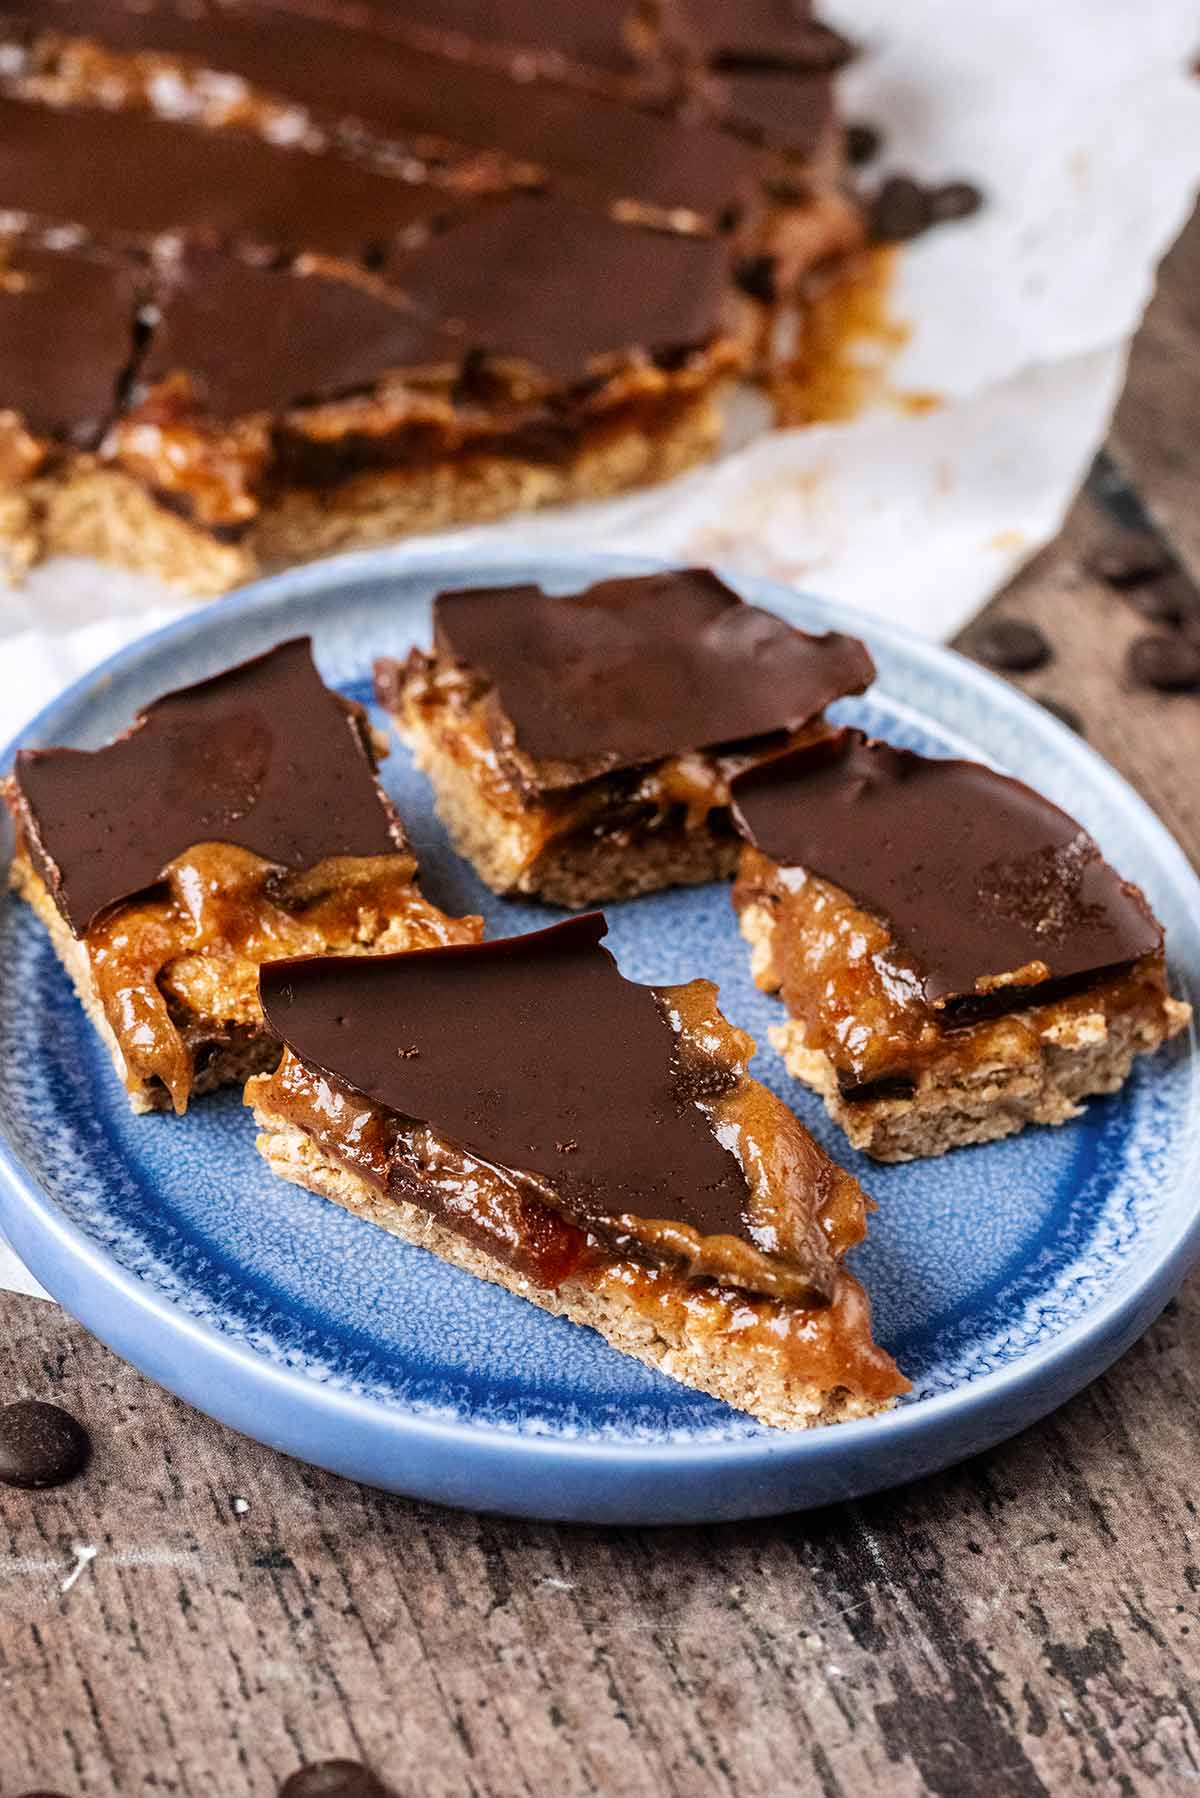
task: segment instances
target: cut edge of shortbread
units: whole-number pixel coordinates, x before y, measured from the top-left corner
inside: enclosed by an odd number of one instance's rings
[[[883,1162],[898,1162],[941,1155],[952,1148],[999,1140],[1033,1124],[1062,1125],[1081,1114],[1086,1097],[1115,1092],[1126,1082],[1136,1056],[1153,1052],[1188,1025],[1192,1007],[1168,996],[1164,1002],[1161,1028],[1143,1016],[1107,1015],[1100,1009],[1050,1024],[1027,1052],[995,1057],[949,1083],[926,1070],[912,1096],[849,1100],[842,1095],[833,1064],[825,1054],[808,1046],[803,1023],[791,1017],[767,1032],[790,1074],[815,1091],[852,1146]],[[771,907],[752,903],[740,912],[740,930],[751,947],[751,970],[756,983],[766,991],[778,988],[772,945],[775,921]]]
[[[746,1328],[753,1316],[744,1297],[720,1288],[688,1288],[683,1319],[670,1316],[665,1306],[655,1322],[636,1309],[622,1283],[620,1261],[585,1278],[569,1278],[556,1290],[542,1288],[450,1230],[417,1205],[383,1193],[330,1156],[298,1126],[255,1105],[259,1152],[276,1176],[310,1190],[455,1267],[512,1292],[552,1314],[595,1329],[612,1347],[685,1385],[711,1395],[773,1427],[793,1430],[866,1417],[891,1408],[895,1400],[876,1401],[841,1385],[831,1390],[789,1372],[767,1326]],[[786,1307],[761,1298],[753,1301],[754,1310]],[[254,1080],[247,1085],[247,1104],[255,1104]],[[858,1289],[852,1277],[843,1271],[838,1277]]]

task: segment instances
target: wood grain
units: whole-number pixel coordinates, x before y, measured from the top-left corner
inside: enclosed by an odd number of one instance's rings
[[[345,1754],[371,1761],[400,1794],[434,1798],[776,1798],[776,1794],[1012,1795],[1184,1793],[1200,1790],[1200,1454],[1200,1284],[1196,1280],[1114,1371],[1037,1429],[957,1470],[858,1505],[761,1524],[656,1532],[574,1530],[458,1515],[408,1503],[311,1470],[234,1436],[151,1387],[59,1312],[29,1299],[0,1297],[0,1393],[57,1398],[86,1419],[97,1443],[93,1469],[74,1487],[37,1497],[0,1488],[0,1798],[39,1788],[78,1798],[174,1793],[189,1798],[268,1798],[303,1759]],[[1040,623],[1055,646],[1054,661],[1019,684],[1077,709],[1093,743],[1142,789],[1194,856],[1200,856],[1200,697],[1163,698],[1130,690],[1123,667],[1127,645],[1145,626],[1125,600],[1087,579],[1079,559],[1104,526],[1094,499],[1082,496],[1059,539],[993,606]],[[1194,225],[1172,257],[1135,353],[1109,451],[1194,572],[1200,571],[1200,511],[1193,497],[1200,456],[1200,227]],[[66,1593],[77,1545],[99,1550]]]

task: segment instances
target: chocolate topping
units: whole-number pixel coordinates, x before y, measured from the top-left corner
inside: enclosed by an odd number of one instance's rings
[[[525,361],[553,380],[582,376],[591,358],[635,349],[657,354],[682,351],[709,341],[722,328],[722,302],[731,276],[728,240],[637,230],[580,206],[542,196],[514,195],[478,208],[450,231],[399,261],[393,278],[420,313],[439,324],[463,354],[481,352]]]
[[[524,69],[532,61],[624,75],[635,63],[636,18],[640,0],[561,0],[549,7],[544,0],[408,0],[397,10],[391,0],[379,0],[378,4],[355,8],[355,16],[368,20],[373,28],[388,29],[411,36],[422,31],[428,41],[448,40],[461,53],[484,45],[512,52]]]
[[[217,419],[230,420],[259,411],[283,411],[291,406],[372,388],[385,372],[458,359],[455,348],[403,302],[343,281],[250,264],[214,251],[193,248],[186,253],[159,303],[160,316],[139,371],[139,390],[147,390],[171,374],[187,373],[199,408]],[[248,318],[257,322],[254,331],[244,329]]]
[[[774,68],[737,69],[720,75],[715,89],[717,110],[725,123],[768,147],[783,150],[792,155],[810,156],[817,150],[836,117],[834,87],[829,75]]]
[[[426,184],[410,184],[340,158],[275,147],[249,134],[210,131],[137,113],[81,108],[65,111],[0,97],[0,210],[30,214],[40,221],[73,223],[97,233],[140,239],[176,232],[359,260],[380,260],[418,228],[431,228],[464,205],[453,195]]]
[[[826,72],[840,66],[852,56],[852,46],[841,35],[815,20],[807,0],[681,0],[694,42],[715,68],[792,68]]]
[[[747,148],[720,131],[691,126],[567,86],[514,82],[506,71],[427,53],[369,26],[368,14],[351,21],[329,9],[320,15],[263,0],[234,0],[221,5],[152,0],[136,9],[112,0],[19,0],[15,14],[40,28],[87,35],[118,48],[154,49],[188,57],[200,67],[240,77],[264,92],[311,109],[324,120],[361,122],[371,134],[435,159],[450,154],[500,152],[514,165],[547,171],[555,183],[608,200],[632,199],[720,218],[743,203],[753,188],[753,163]]]
[[[1162,950],[1162,933],[1139,890],[1121,880],[1079,825],[1027,786],[968,761],[929,759],[844,729],[838,735],[752,768],[733,782],[734,819],[743,836],[778,864],[799,867],[836,885],[886,923],[896,943],[917,964],[927,1002],[974,1016],[990,992],[997,1008],[1028,1000],[1030,986],[1038,1003]],[[1043,963],[1049,975],[1038,985],[1036,974],[1007,986],[1002,979]]]
[[[443,593],[434,602],[434,625],[438,653],[473,668],[493,684],[501,724],[515,733],[516,748],[538,762],[588,763],[590,774],[800,728],[836,698],[865,689],[875,673],[868,652],[858,640],[836,633],[812,637],[740,599],[708,570],[694,569],[610,580],[569,597],[551,597],[534,586]]]
[[[33,434],[90,448],[100,439],[116,404],[119,385],[133,354],[134,326],[139,295],[133,274],[116,261],[76,251],[52,252],[23,247],[0,266],[0,405],[19,414]]]
[[[96,752],[62,748],[18,752],[14,773],[21,815],[33,861],[74,934],[82,936],[103,909],[157,885],[170,861],[201,842],[229,842],[290,870],[306,869],[330,857],[392,855],[405,846],[402,831],[376,781],[361,722],[319,679],[308,638],[300,638],[146,706],[128,733]]]
[[[260,997],[268,1023],[295,1055],[400,1116],[428,1125],[446,1141],[502,1170],[540,1176],[574,1221],[605,1223],[624,1216],[685,1222],[703,1234],[747,1236],[748,1189],[738,1161],[718,1141],[676,1061],[676,1037],[651,988],[626,980],[600,944],[608,926],[600,913],[591,913],[527,936],[394,956],[296,959],[265,964],[260,973]]]
[[[177,372],[189,375],[200,409],[222,420],[370,390],[385,374],[444,369],[448,378],[481,354],[527,360],[548,381],[583,379],[593,358],[633,351],[679,351],[709,339],[719,328],[727,253],[725,241],[642,232],[555,199],[514,196],[482,205],[474,216],[395,262],[396,292],[391,296],[327,277],[253,265],[199,247],[187,251],[160,301],[160,319],[139,371],[142,390]],[[243,330],[248,316],[260,322],[253,334]]]

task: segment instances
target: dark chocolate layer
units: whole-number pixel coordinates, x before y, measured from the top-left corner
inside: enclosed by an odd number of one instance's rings
[[[158,322],[139,369],[139,393],[172,374],[188,374],[199,410],[218,420],[231,420],[259,411],[279,412],[305,401],[322,400],[372,388],[384,373],[434,363],[457,364],[458,347],[399,296],[391,298],[344,281],[251,264],[204,248],[191,248],[161,294]]]
[[[0,265],[0,405],[17,413],[34,435],[90,449],[99,441],[115,408],[119,386],[133,355],[135,321],[140,295],[134,273],[113,259],[77,251],[50,252],[16,245]]]
[[[361,261],[383,262],[419,230],[432,229],[464,202],[428,184],[410,184],[341,158],[278,148],[248,134],[214,131],[134,113],[87,108],[65,111],[0,97],[0,210],[32,214],[37,220],[78,224],[92,232],[139,239],[176,232]]]
[[[966,1014],[1043,1000],[1162,949],[1162,932],[1139,890],[1120,879],[1079,824],[1025,785],[974,762],[926,758],[849,731],[752,768],[733,782],[734,818],[743,836],[776,863],[801,868],[832,883],[886,923],[898,947],[916,963],[927,1002]],[[989,992],[987,983],[1042,962],[1050,980],[1029,990],[1027,982]]]
[[[723,240],[662,235],[622,227],[606,217],[549,197],[513,196],[486,202],[469,218],[395,262],[391,296],[339,281],[246,263],[202,248],[189,249],[161,296],[160,319],[139,371],[143,390],[176,372],[189,374],[200,408],[220,420],[368,390],[384,375],[437,367],[452,379],[465,364],[490,355],[525,360],[547,381],[585,379],[594,359],[613,353],[682,351],[709,340],[720,328],[728,250]],[[244,330],[247,317],[258,321],[254,333]]]
[[[537,762],[587,763],[589,774],[627,767],[679,753],[728,745],[802,727],[836,698],[865,689],[875,673],[868,652],[858,640],[836,633],[812,637],[744,602],[708,570],[694,569],[603,582],[578,595],[553,598],[533,586],[443,593],[434,603],[434,624],[437,653],[474,669],[494,686],[498,728],[512,733],[516,748]]]
[[[719,218],[739,208],[753,192],[753,164],[746,147],[719,131],[690,126],[572,88],[544,82],[516,83],[507,72],[427,53],[360,22],[343,24],[331,9],[324,17],[264,0],[151,1],[134,9],[117,0],[18,0],[11,12],[38,28],[90,36],[117,49],[155,49],[185,56],[205,68],[243,78],[259,90],[306,107],[326,121],[360,121],[374,136],[411,147],[418,156],[499,151],[512,163],[548,172],[556,184],[608,201],[635,200]]]
[[[721,329],[730,276],[728,240],[636,230],[582,206],[544,196],[514,194],[474,209],[441,238],[425,244],[396,263],[393,279],[425,317],[439,323],[464,354],[484,352],[525,361],[551,380],[581,377],[593,357],[641,349],[652,355],[683,351],[711,340]]]
[[[651,989],[625,979],[600,941],[608,929],[602,914],[592,913],[526,936],[395,956],[296,959],[266,964],[260,974],[260,996],[269,1026],[301,1060],[346,1083],[389,1111],[430,1126],[443,1139],[496,1167],[544,1178],[575,1222],[601,1222],[623,1216],[687,1222],[704,1235],[747,1235],[748,1190],[738,1161],[719,1142],[676,1066],[676,1038]]]
[[[59,748],[18,752],[14,773],[22,822],[33,862],[75,935],[82,936],[103,909],[155,886],[172,860],[197,844],[212,841],[235,844],[287,869],[306,869],[328,858],[393,854],[406,846],[399,822],[377,784],[362,724],[323,683],[312,660],[310,639],[299,638],[197,684],[165,695],[144,708],[128,733],[96,752]]]

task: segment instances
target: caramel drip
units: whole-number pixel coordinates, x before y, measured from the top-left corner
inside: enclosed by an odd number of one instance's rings
[[[226,843],[197,844],[164,870],[165,894],[114,907],[94,925],[84,938],[100,1002],[124,1056],[131,1090],[157,1080],[167,1088],[177,1113],[185,1111],[195,1068],[180,1021],[204,1018],[255,1033],[262,1029],[256,977],[264,960],[370,947],[385,928],[402,925],[405,949],[476,940],[482,927],[478,919],[450,920],[425,900],[413,883],[415,865],[411,855],[330,858],[311,869],[290,874],[251,852]]]
[[[1161,954],[1143,957],[1128,971],[1101,980],[1084,991],[989,1020],[956,1026],[924,999],[919,971],[900,949],[881,920],[857,906],[838,888],[798,868],[779,868],[760,851],[748,846],[743,852],[733,903],[740,910],[753,903],[767,907],[774,919],[771,946],[772,968],[762,983],[779,989],[791,1017],[803,1025],[806,1046],[828,1057],[844,1090],[869,1089],[884,1081],[915,1081],[942,1064],[957,1073],[992,1062],[1034,1053],[1047,1030],[1100,1010],[1107,1016],[1140,1012],[1160,1016],[1167,993]]]
[[[712,982],[654,990],[678,1043],[675,1076],[681,1095],[704,1111],[719,1142],[735,1156],[747,1181],[747,1235],[706,1234],[682,1220],[621,1215],[573,1216],[570,1201],[547,1179],[519,1169],[501,1169],[441,1140],[426,1126],[405,1119],[286,1052],[279,1074],[253,1097],[265,1111],[287,1117],[374,1185],[423,1207],[543,1285],[556,1285],[547,1263],[573,1271],[589,1242],[672,1268],[686,1278],[706,1278],[793,1303],[823,1304],[834,1296],[839,1258],[864,1235],[866,1199],[855,1181],[829,1161],[783,1104],[744,1073],[754,1042],[719,1016]]]

